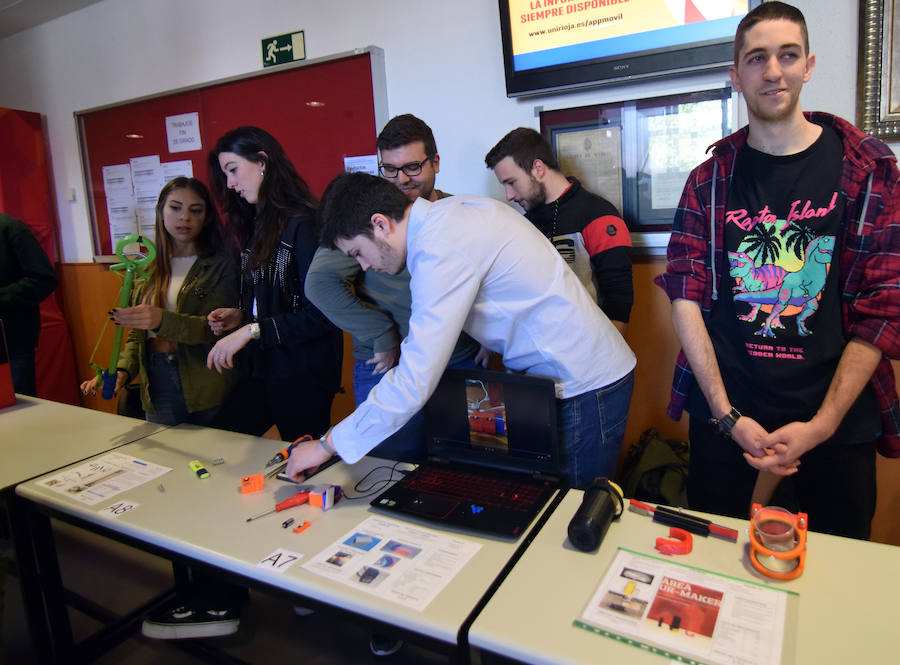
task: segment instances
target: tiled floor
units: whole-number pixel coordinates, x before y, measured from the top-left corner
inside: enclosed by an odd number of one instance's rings
[[[296,617],[291,603],[286,600],[252,592],[250,604],[243,610],[241,630],[235,635],[211,640],[232,656],[253,664],[285,662],[321,665],[383,662],[390,665],[442,665],[450,662],[450,657],[413,644],[406,644],[400,652],[388,658],[377,658],[369,652],[369,626],[346,619],[339,620],[322,611],[305,617]],[[167,562],[116,543],[57,525],[57,543],[64,580],[68,587],[115,611],[123,612],[150,598],[171,585],[170,566]],[[138,634],[96,660],[97,665],[196,665],[209,662],[178,648],[174,642],[145,639]],[[20,591],[15,576],[7,575],[3,613],[3,650],[0,665],[29,665],[36,662],[23,615]],[[70,611],[76,638],[89,634],[96,624],[79,613]]]

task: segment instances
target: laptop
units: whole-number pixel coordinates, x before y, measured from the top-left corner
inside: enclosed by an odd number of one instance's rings
[[[494,535],[518,538],[561,485],[554,382],[550,379],[477,369],[447,370],[424,410],[427,460],[372,501],[370,505],[380,510],[413,516],[425,520]]]

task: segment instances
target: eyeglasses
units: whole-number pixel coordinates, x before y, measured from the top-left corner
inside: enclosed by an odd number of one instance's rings
[[[406,176],[415,176],[420,174],[425,163],[430,161],[432,157],[429,157],[420,162],[411,162],[398,167],[390,164],[379,164],[379,171],[382,176],[386,178],[396,178],[401,169]]]

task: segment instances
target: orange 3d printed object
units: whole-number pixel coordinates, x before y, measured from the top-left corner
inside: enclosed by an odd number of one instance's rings
[[[808,518],[805,513],[794,514],[783,508],[771,506],[762,507],[758,504],[753,504],[749,534],[751,563],[758,572],[769,577],[780,580],[791,580],[799,577],[805,565]]]

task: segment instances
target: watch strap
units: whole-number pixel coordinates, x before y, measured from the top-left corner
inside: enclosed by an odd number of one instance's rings
[[[335,455],[336,451],[333,446],[328,443],[327,439],[327,435],[326,435],[319,438],[318,441],[319,445],[327,452],[331,455]]]
[[[742,415],[736,408],[732,407],[731,410],[720,419],[719,419],[713,417],[709,419],[709,424],[716,428],[721,435],[730,437],[732,428],[733,428],[737,421]]]

